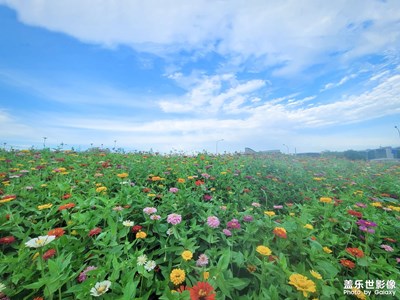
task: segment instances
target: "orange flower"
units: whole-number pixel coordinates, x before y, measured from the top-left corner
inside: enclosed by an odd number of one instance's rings
[[[63,228],[56,228],[51,230],[46,234],[48,235],[52,235],[58,237],[59,237],[63,236],[65,232]]]
[[[125,178],[129,176],[129,174],[127,173],[121,173],[116,175],[120,178]]]
[[[215,300],[216,295],[213,286],[211,285],[207,282],[198,282],[196,285],[191,288],[189,288],[190,296],[192,300]]]
[[[282,227],[275,227],[273,231],[273,234],[281,238],[287,239],[285,238],[287,238],[287,234],[286,230]]]
[[[16,195],[6,195],[2,197],[0,201],[0,203],[5,203],[13,200],[16,199]]]
[[[64,205],[61,205],[58,209],[58,211],[60,211],[71,208],[75,207],[75,204],[73,203],[68,203]]]
[[[340,259],[340,264],[343,264],[341,265],[347,268],[352,269],[355,267],[355,263],[349,260],[345,259]]]
[[[364,254],[362,250],[358,248],[346,248],[346,252],[347,252],[351,255],[355,257],[359,257],[360,258],[364,257]]]

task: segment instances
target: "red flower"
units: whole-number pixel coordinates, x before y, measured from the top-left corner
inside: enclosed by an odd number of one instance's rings
[[[390,238],[387,237],[383,239],[386,240],[386,241],[395,243],[397,241],[394,239]]]
[[[62,196],[62,199],[69,199],[71,196],[71,194],[67,194],[69,193],[65,194]]]
[[[65,232],[63,228],[56,228],[51,230],[46,234],[48,235],[52,235],[58,237],[59,237],[63,236]]]
[[[95,228],[91,230],[90,231],[88,235],[89,237],[100,234],[102,231],[102,229],[98,227]]]
[[[15,242],[15,237],[13,236],[5,236],[7,237],[0,238],[0,244],[10,244],[14,242]]]
[[[44,253],[42,257],[45,261],[46,260],[52,257],[56,254],[56,250],[54,249],[50,249]]]
[[[273,234],[275,235],[281,238],[282,238],[286,239],[287,237],[287,233],[285,229],[281,227],[276,227],[275,229],[274,227]]]
[[[362,213],[354,210],[350,210],[346,211],[349,212],[347,213],[358,218],[362,218],[363,214],[362,216]]]
[[[58,211],[60,211],[71,208],[75,207],[75,204],[73,203],[68,203],[64,205],[61,205],[58,209]]]
[[[142,226],[140,225],[134,225],[131,230],[133,233],[136,233],[140,231],[141,229],[142,231]]]
[[[352,269],[355,267],[355,263],[349,260],[345,259],[340,259],[340,264],[343,264],[341,265],[347,268]]]
[[[364,257],[364,254],[362,250],[357,248],[346,248],[346,252],[347,252],[351,255],[355,257],[360,257],[358,258]]]
[[[195,183],[196,186],[199,186],[204,184],[204,182],[200,180],[196,180]]]
[[[191,300],[215,300],[216,294],[215,294],[213,286],[212,286],[207,282],[198,282],[196,285],[191,288],[189,288]]]

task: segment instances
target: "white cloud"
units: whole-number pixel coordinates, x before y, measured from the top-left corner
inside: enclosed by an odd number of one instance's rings
[[[365,0],[311,1],[224,1],[194,0],[189,2],[184,0],[162,1],[151,0],[147,1],[122,0],[118,1],[96,1],[96,6],[90,0],[61,0],[57,1],[31,0],[0,0],[0,2],[15,9],[20,20],[25,23],[65,33],[86,42],[99,44],[110,47],[121,45],[128,45],[139,51],[146,51],[164,55],[186,50],[199,54],[213,51],[219,53],[235,64],[252,61],[262,65],[275,67],[274,75],[283,75],[296,74],[312,65],[329,62],[333,59],[338,62],[368,54],[378,54],[387,49],[398,50],[400,42],[400,24],[399,20],[400,2],[396,0],[380,1]],[[334,53],[342,53],[341,59],[336,58]]]

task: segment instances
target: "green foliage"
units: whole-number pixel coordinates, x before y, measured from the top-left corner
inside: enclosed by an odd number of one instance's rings
[[[164,156],[140,153],[127,154],[93,151],[83,153],[39,151],[2,152],[0,156],[0,248],[0,282],[6,286],[4,293],[12,299],[32,299],[41,295],[47,299],[89,299],[91,290],[98,281],[111,280],[111,287],[102,295],[102,299],[190,299],[189,289],[201,282],[207,282],[217,299],[304,299],[303,292],[288,282],[292,274],[304,275],[315,284],[315,292],[310,292],[306,297],[324,299],[344,299],[343,290],[345,280],[397,280],[400,274],[396,260],[399,256],[398,243],[400,197],[399,166],[333,158],[302,158],[286,156],[251,156],[235,155],[213,156],[206,153],[195,156]],[[25,247],[25,242],[60,227],[65,232],[49,244],[37,249]],[[173,268],[185,271],[185,280],[176,286],[169,280]],[[364,232],[357,223],[360,218],[376,223],[373,234]],[[174,226],[167,221],[168,214],[180,214],[182,221]],[[132,226],[125,226],[123,222],[129,220],[147,235],[140,238]],[[209,216],[217,216],[221,224],[213,228],[206,223]],[[144,255],[149,263],[153,260],[155,268],[138,264],[138,258]],[[255,250],[261,245],[271,249],[271,255],[264,256]],[[286,239],[272,233],[277,226],[286,230]],[[195,263],[201,254],[208,256],[208,263],[203,265]],[[362,257],[353,256],[347,248],[356,248],[362,251]],[[42,255],[51,248],[55,250],[54,256],[43,260]],[[193,252],[193,258],[186,261],[181,255],[186,250]],[[345,267],[339,262],[344,259],[353,262],[354,268]],[[240,228],[227,228],[234,218],[240,224]],[[147,207],[157,208],[157,212],[148,214],[143,210]],[[323,279],[312,276],[311,271],[319,272]],[[16,239],[13,243],[3,239],[11,236]],[[15,195],[15,199],[7,201],[9,195]],[[93,270],[85,271],[88,266],[95,266]],[[320,201],[321,196],[332,200]],[[101,232],[91,231],[100,227]],[[40,206],[51,204],[46,209]],[[354,211],[363,215],[357,217]]]

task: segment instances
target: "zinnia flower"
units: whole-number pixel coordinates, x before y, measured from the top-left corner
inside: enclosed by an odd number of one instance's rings
[[[137,265],[141,266],[145,264],[147,261],[147,257],[144,253],[143,255],[140,255],[137,259]]]
[[[229,229],[240,229],[241,227],[241,226],[237,219],[233,219],[227,223],[228,230]]]
[[[145,269],[149,272],[155,268],[156,266],[156,262],[154,260],[150,260],[146,262],[144,266]]]
[[[208,259],[207,255],[203,254],[201,254],[196,262],[196,265],[199,266],[206,266],[208,263]]]
[[[274,216],[275,215],[277,214],[273,211],[264,211],[264,214],[269,216],[270,217]]]
[[[261,246],[257,246],[256,251],[260,254],[264,256],[268,256],[271,255],[272,252],[271,252],[270,248],[266,247],[267,246],[259,245]]]
[[[349,260],[345,259],[340,259],[340,264],[343,264],[341,265],[347,268],[352,269],[355,267],[355,263]]]
[[[37,206],[38,209],[41,210],[50,208],[54,205],[50,203],[46,203],[48,204],[45,204]]]
[[[134,226],[134,222],[129,220],[126,220],[122,222],[123,226],[130,227]]]
[[[15,242],[15,237],[13,236],[8,236],[0,238],[0,244],[13,244],[11,243]]]
[[[143,209],[143,211],[144,213],[149,215],[153,214],[157,212],[157,209],[153,207],[147,207]]]
[[[222,232],[227,236],[232,236],[232,232],[231,231],[227,229],[223,229]]]
[[[243,221],[245,222],[249,222],[253,221],[253,217],[251,215],[247,215],[243,217]]]
[[[389,252],[393,252],[394,250],[391,246],[383,244],[380,246],[380,247],[386,251]]]
[[[308,293],[312,293],[316,292],[316,287],[315,283],[311,280],[310,281],[307,277],[300,274],[292,274],[289,278],[289,284],[294,286],[297,290],[303,292],[303,296],[308,298]]]
[[[314,278],[318,279],[322,279],[322,276],[320,275],[321,274],[313,270],[311,270],[310,273]]]
[[[351,255],[355,257],[360,257],[358,258],[364,257],[364,254],[362,250],[358,248],[346,248],[346,252],[347,252]]]
[[[189,289],[190,294],[190,298],[193,300],[215,300],[216,294],[215,294],[213,286],[211,285],[207,282],[198,282],[196,285]]]
[[[121,178],[125,178],[129,176],[129,174],[127,173],[119,173],[121,174],[117,174],[117,177]]]
[[[101,186],[97,188],[96,189],[97,194],[98,193],[105,192],[107,191],[107,187]]]
[[[147,237],[147,233],[143,231],[140,231],[136,233],[136,238],[139,239],[145,239]]]
[[[40,248],[48,244],[55,239],[55,236],[53,235],[47,235],[43,236],[40,236],[36,238],[34,238],[25,243],[26,246],[32,248]]]
[[[54,249],[50,249],[44,253],[42,257],[45,261],[46,260],[52,257],[56,254],[56,250]]]
[[[177,193],[179,190],[179,189],[175,187],[171,187],[169,190],[169,192],[173,193]]]
[[[17,196],[15,195],[5,195],[0,199],[0,203],[5,203],[13,200],[16,199]]]
[[[94,270],[95,270],[98,268],[94,266],[88,266],[85,270],[80,273],[78,277],[78,282],[82,282],[86,280],[87,278],[87,272]]]
[[[181,223],[182,219],[181,215],[174,213],[167,215],[167,222],[173,225],[177,225],[177,224]]]
[[[52,235],[58,237],[59,237],[63,236],[65,232],[63,228],[56,228],[51,230],[46,234],[48,235]]]
[[[332,203],[333,199],[332,201],[332,198],[328,197],[321,197],[319,201],[323,203]]]
[[[347,213],[358,218],[362,218],[363,214],[362,216],[362,213],[354,210],[347,210]]]
[[[178,285],[184,282],[185,280],[185,271],[181,269],[177,268],[179,269],[173,269],[171,273],[170,274],[170,278],[171,282],[175,285]]]
[[[109,289],[111,285],[111,282],[108,280],[104,280],[106,281],[98,282],[96,283],[94,287],[90,290],[90,294],[95,297],[98,297],[106,293]]]
[[[311,224],[308,224],[304,225],[304,228],[312,230],[314,228]]]
[[[183,251],[181,255],[184,260],[187,261],[192,259],[193,255],[194,254],[190,251],[188,250],[184,250],[186,251]]]
[[[134,225],[131,230],[131,231],[135,233],[140,231],[142,228],[142,226],[140,225]]]
[[[71,208],[75,207],[75,204],[73,203],[67,203],[67,204],[59,206],[58,211],[60,211]]]
[[[215,216],[209,216],[207,219],[207,223],[209,227],[213,228],[217,228],[220,224],[220,223],[219,219]]]
[[[91,230],[90,231],[88,235],[89,237],[93,237],[92,236],[100,234],[102,231],[102,229],[98,227],[95,228]]]
[[[285,238],[287,238],[287,234],[286,230],[282,227],[275,227],[273,231],[273,234],[281,238],[287,239]]]

